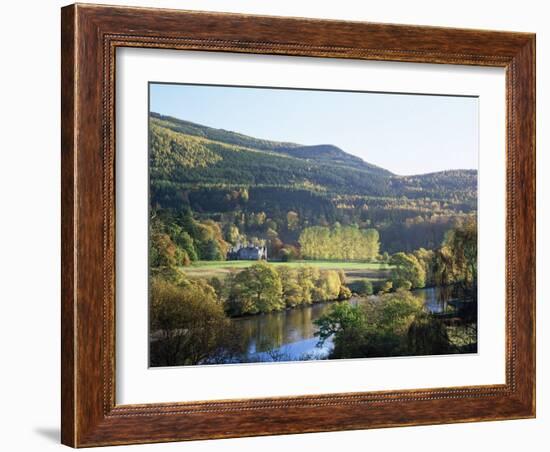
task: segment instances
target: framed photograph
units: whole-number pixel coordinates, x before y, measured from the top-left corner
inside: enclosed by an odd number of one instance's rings
[[[62,9],[62,443],[78,447],[523,418],[535,417],[535,38],[534,34],[75,4]]]

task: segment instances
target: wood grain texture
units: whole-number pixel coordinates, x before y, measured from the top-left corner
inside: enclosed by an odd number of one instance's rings
[[[87,5],[77,4],[62,9],[62,443],[75,447],[354,429],[534,417],[535,411],[535,37],[531,34],[333,21]],[[114,106],[116,47],[140,47],[434,63],[506,67],[507,138],[506,299],[506,384],[502,385],[221,401],[120,406],[115,404],[115,172]]]
[[[75,66],[74,51],[76,43],[75,38],[74,21],[75,17],[73,8],[62,9],[61,49],[62,93],[61,106],[62,116],[61,145],[61,172],[62,176],[61,187],[61,223],[62,231],[61,250],[62,260],[61,283],[62,309],[61,330],[61,379],[63,424],[61,434],[61,439],[64,444],[75,444],[75,414],[76,387],[74,383],[75,371],[74,341],[76,332],[74,318],[76,311],[74,304],[76,298],[74,294],[74,252],[76,245],[74,231],[75,220],[74,213],[74,162],[76,145],[75,140],[75,92],[74,88],[75,80]]]

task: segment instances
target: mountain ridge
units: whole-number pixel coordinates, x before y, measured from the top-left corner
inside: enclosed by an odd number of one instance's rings
[[[202,186],[237,187],[290,187],[334,194],[383,197],[388,196],[404,196],[410,198],[428,197],[436,199],[445,198],[459,192],[461,198],[474,199],[477,186],[477,170],[447,170],[416,175],[401,176],[367,162],[331,144],[323,144],[306,146],[295,143],[266,140],[222,129],[218,129],[165,115],[150,112],[150,166],[152,187],[177,186],[181,188]]]
[[[356,165],[361,168],[377,170],[395,178],[418,178],[439,175],[448,175],[470,173],[477,173],[477,169],[449,169],[409,175],[399,175],[387,169],[366,161],[361,158],[347,152],[336,145],[327,143],[323,144],[307,145],[291,142],[280,141],[260,138],[221,128],[217,128],[155,112],[151,112],[150,117],[164,122],[163,126],[175,132],[228,144],[232,144],[257,150],[273,152],[304,160],[313,160],[344,164]]]
[[[216,128],[158,113],[151,112],[150,117],[164,122],[163,126],[173,131],[199,137],[207,138],[216,141],[278,153],[301,159],[314,159],[318,161],[324,161],[338,163],[353,164],[365,169],[382,172],[388,175],[394,175],[391,171],[365,161],[359,157],[353,155],[333,144],[324,144],[306,145],[290,142],[286,142],[259,138],[220,128]]]

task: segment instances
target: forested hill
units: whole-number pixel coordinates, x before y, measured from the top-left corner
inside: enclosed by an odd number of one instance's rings
[[[475,214],[477,203],[477,170],[454,170],[414,176],[398,176],[349,154],[334,145],[303,146],[299,144],[265,140],[151,113],[149,134],[150,146],[150,200],[153,211],[182,212],[189,208],[195,217],[220,222],[225,229],[230,224],[237,225],[242,232],[262,240],[268,236],[267,223],[271,232],[278,231],[280,239],[285,243],[297,242],[301,229],[314,225],[354,224],[362,228],[374,227],[380,232],[383,249],[389,252],[439,246],[444,234],[458,219]],[[292,227],[287,220],[295,216],[297,220]]]
[[[315,163],[334,164],[343,165],[381,175],[392,175],[389,171],[363,161],[358,157],[354,156],[331,144],[324,144],[308,146],[287,142],[281,142],[261,139],[222,129],[218,129],[155,113],[151,113],[152,123],[178,133],[245,148],[276,153],[303,160],[314,161]]]
[[[295,143],[281,142],[260,139],[221,129],[217,129],[151,112],[150,132],[151,146],[151,181],[153,186],[177,186],[181,188],[199,183],[210,186],[271,186],[305,188],[311,191],[374,196],[440,197],[456,191],[469,195],[475,192],[478,173],[474,170],[447,171],[423,175],[402,177],[364,161],[333,145],[303,146]]]
[[[234,132],[210,127],[153,112],[149,115],[154,122],[173,131],[193,136],[200,137],[229,144],[261,150],[272,151],[276,151],[280,149],[288,150],[288,149],[300,147],[300,145],[287,142],[280,142],[260,139]]]

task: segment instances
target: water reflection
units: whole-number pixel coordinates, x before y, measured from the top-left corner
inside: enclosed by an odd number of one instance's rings
[[[314,321],[329,311],[333,303],[320,303],[315,305],[266,314],[242,318],[232,319],[232,323],[242,338],[244,355],[238,362],[289,361],[311,359],[326,359],[334,346],[331,340],[325,341],[322,347],[317,347],[318,339],[314,336],[317,331]],[[413,290],[414,294],[422,299],[427,309],[433,313],[446,313],[454,309],[450,302],[452,287],[435,287],[431,288]],[[348,302],[355,305],[361,304],[366,299],[358,297],[354,297]]]
[[[445,313],[454,309],[452,305],[449,302],[452,298],[453,287],[448,286],[446,287],[432,287],[423,289],[419,289],[412,291],[414,294],[422,299],[426,309],[432,313]]]
[[[331,308],[331,303],[319,303],[311,306],[287,310],[285,311],[232,320],[234,327],[240,331],[245,342],[247,354],[246,361],[263,361],[309,359],[322,359],[326,357],[332,348],[332,343],[328,340],[323,347],[316,347],[318,341],[315,335],[317,328],[313,323]]]

